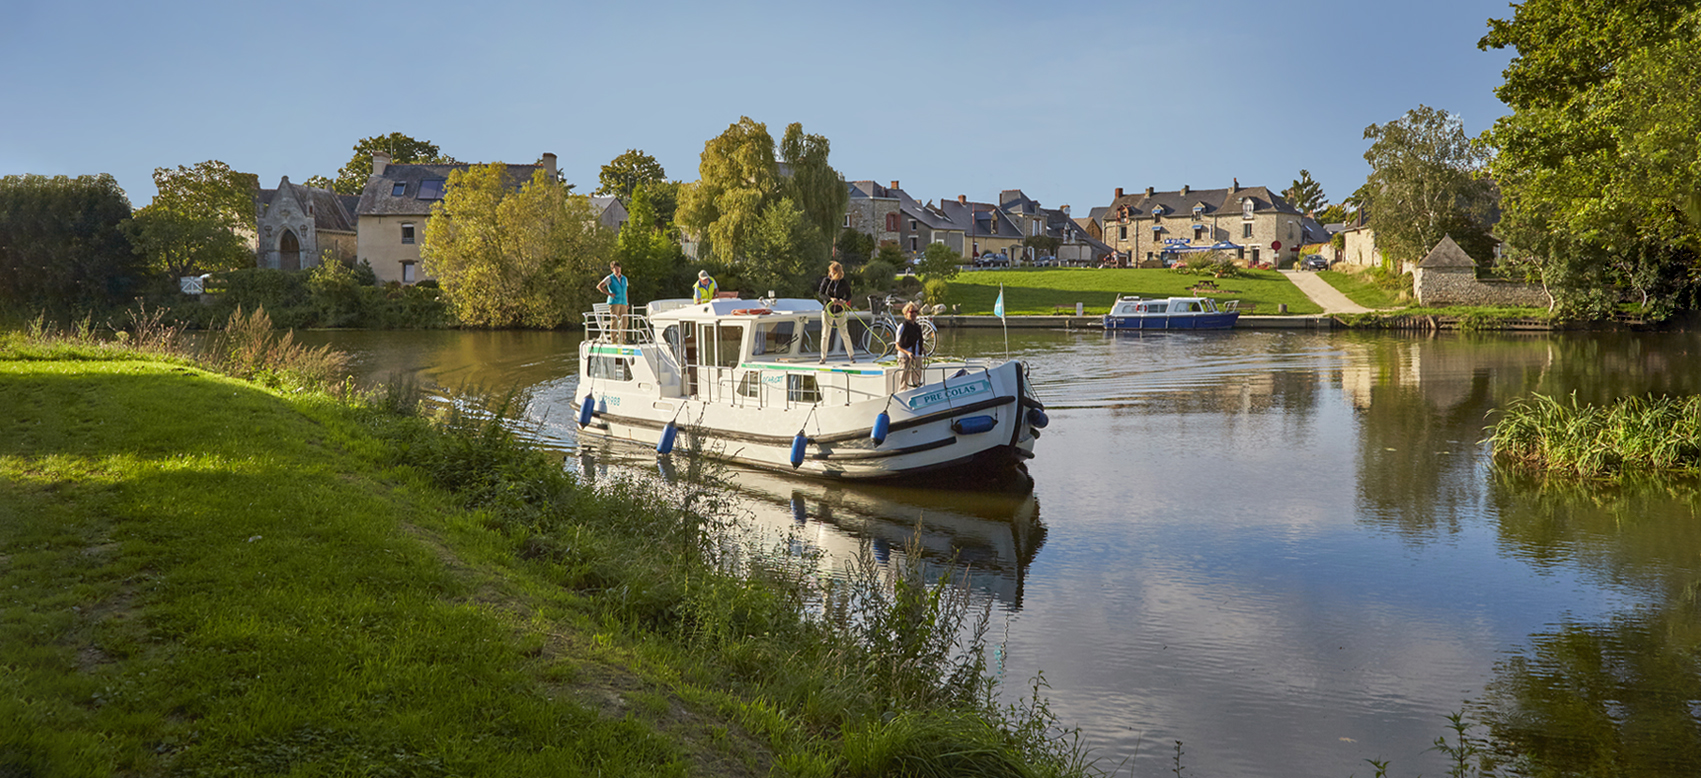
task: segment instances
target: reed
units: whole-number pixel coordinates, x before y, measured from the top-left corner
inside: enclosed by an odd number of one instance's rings
[[[1675,397],[1629,397],[1603,406],[1578,403],[1574,393],[1567,402],[1539,394],[1512,402],[1489,429],[1488,440],[1498,461],[1516,469],[1564,475],[1591,480],[1617,480],[1631,473],[1657,473],[1689,476],[1701,472],[1701,396]]]

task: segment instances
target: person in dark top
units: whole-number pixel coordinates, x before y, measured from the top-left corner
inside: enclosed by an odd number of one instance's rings
[[[828,275],[822,279],[818,287],[818,294],[823,304],[823,320],[821,337],[820,362],[824,363],[829,352],[834,327],[838,329],[848,357],[854,363],[856,359],[848,323],[848,314],[850,307],[851,286],[840,263],[834,260],[829,266]]]
[[[922,370],[924,359],[922,352],[923,342],[923,330],[917,319],[918,305],[913,301],[906,304],[903,310],[904,318],[898,328],[896,343],[902,369],[902,383],[904,388],[919,387],[922,383]]]

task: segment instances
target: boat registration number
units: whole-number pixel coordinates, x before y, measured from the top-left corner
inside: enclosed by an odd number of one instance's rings
[[[982,378],[971,382],[942,388],[913,396],[906,401],[910,410],[917,410],[942,403],[982,394],[992,394],[992,387],[989,380]]]

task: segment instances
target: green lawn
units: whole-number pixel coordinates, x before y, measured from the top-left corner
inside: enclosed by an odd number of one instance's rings
[[[1320,278],[1357,304],[1374,309],[1384,309],[1404,307],[1394,291],[1378,285],[1363,273],[1352,273],[1330,270],[1317,272]]]
[[[1002,283],[1007,315],[1072,313],[1076,302],[1085,303],[1086,314],[1106,314],[1119,294],[1147,297],[1193,296],[1187,287],[1211,277],[1185,274],[1165,269],[1105,269],[1065,268],[1053,269],[964,271],[951,281],[948,303],[959,305],[963,314],[990,314]],[[1323,310],[1276,270],[1253,270],[1232,278],[1214,279],[1221,291],[1202,295],[1223,302],[1240,299],[1242,307],[1256,304],[1255,314],[1276,314],[1278,304],[1286,304],[1290,314],[1318,314]]]

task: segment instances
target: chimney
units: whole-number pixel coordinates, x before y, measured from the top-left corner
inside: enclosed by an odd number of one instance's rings
[[[375,151],[373,154],[372,175],[382,175],[391,163],[392,157],[388,152],[382,151]]]
[[[1235,177],[1231,186],[1230,191],[1231,194],[1237,193],[1240,189],[1238,182],[1238,178]]]
[[[1068,216],[1070,212],[1070,206],[1067,204],[1063,204],[1060,209],[1062,213],[1066,216]]]
[[[1145,193],[1147,197],[1151,197],[1155,195],[1155,187],[1149,186],[1146,189]]]
[[[1124,195],[1124,189],[1121,187],[1117,187],[1115,190],[1115,198],[1118,199],[1122,198]]]
[[[541,163],[549,179],[554,180],[557,174],[557,154],[546,152],[541,155]]]
[[[957,199],[960,204],[967,205],[966,195],[960,194]]]
[[[1180,188],[1180,195],[1184,196],[1188,195],[1190,191],[1190,186],[1185,184]]]
[[[901,189],[899,180],[891,180],[889,188],[894,190]]]

